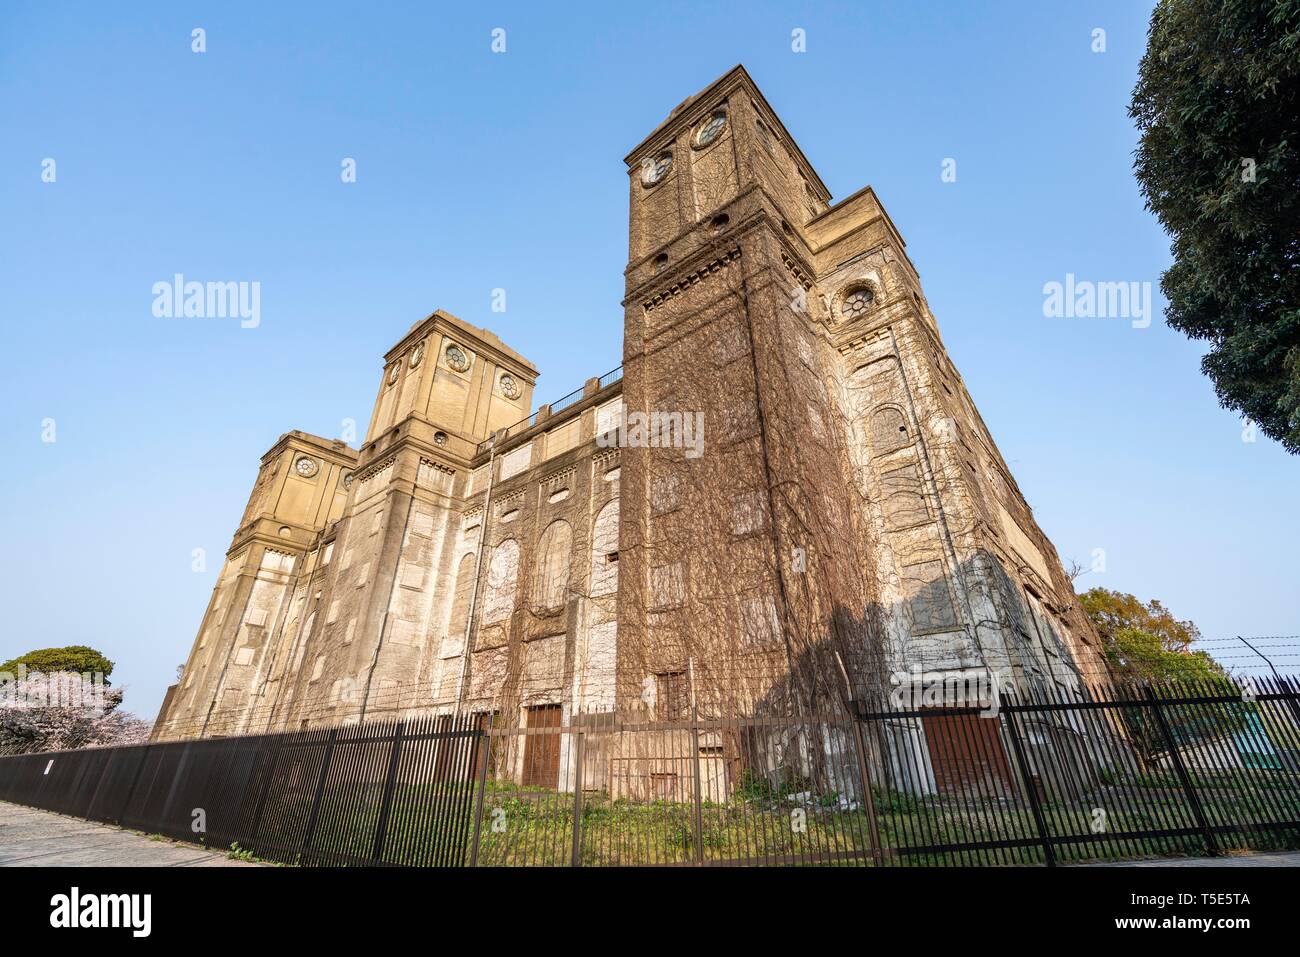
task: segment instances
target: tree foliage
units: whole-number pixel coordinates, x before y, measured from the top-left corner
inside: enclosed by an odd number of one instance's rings
[[[1094,588],[1078,597],[1080,604],[1101,637],[1109,665],[1116,676],[1137,681],[1159,681],[1195,682],[1225,677],[1222,667],[1203,651],[1192,650],[1192,644],[1202,636],[1191,620],[1178,620],[1158,599],[1143,603],[1133,595],[1101,588]]]
[[[1162,276],[1169,326],[1211,344],[1202,364],[1224,406],[1241,412],[1292,453],[1300,452],[1300,190],[1300,0],[1161,0],[1154,10],[1130,110],[1141,136],[1134,167],[1147,204],[1172,237],[1173,265]]]
[[[86,747],[142,743],[148,739],[150,724],[120,709],[125,690],[98,688],[80,675],[66,672],[49,674],[34,672],[20,682],[6,682],[0,686],[0,754],[73,749]]]
[[[63,672],[101,674],[106,682],[114,667],[114,663],[94,648],[79,645],[54,648],[37,649],[0,664],[0,673],[16,674],[20,665],[25,666],[28,672],[40,672],[44,674]]]

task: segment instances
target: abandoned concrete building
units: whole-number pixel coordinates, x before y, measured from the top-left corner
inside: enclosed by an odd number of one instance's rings
[[[889,700],[909,674],[1005,677],[1032,688],[1082,689],[1105,674],[1095,637],[1053,546],[1041,531],[947,354],[901,236],[870,186],[834,204],[825,186],[742,66],[676,107],[626,158],[630,206],[622,366],[557,402],[531,410],[537,368],[493,334],[439,309],[410,328],[385,356],[372,416],[361,449],[293,430],[267,451],[183,672],[157,716],[155,740],[312,728],[397,715],[477,713],[512,727],[558,727],[594,714],[634,712],[668,722],[692,714],[820,713]]]

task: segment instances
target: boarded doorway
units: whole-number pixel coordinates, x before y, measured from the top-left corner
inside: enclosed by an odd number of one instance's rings
[[[558,784],[560,744],[561,704],[533,706],[526,708],[526,725],[530,732],[525,737],[524,763],[522,785],[556,788]]]
[[[978,714],[923,715],[922,720],[937,789],[942,793],[955,793],[972,790],[993,794],[1012,794],[1010,769],[999,732],[1000,721],[996,718],[985,718]]]

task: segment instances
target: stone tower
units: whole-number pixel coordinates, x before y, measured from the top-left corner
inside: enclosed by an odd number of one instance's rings
[[[883,668],[883,631],[876,607],[862,497],[845,478],[850,468],[849,434],[828,389],[831,347],[821,333],[812,268],[801,270],[800,230],[826,212],[829,193],[743,69],[738,68],[683,104],[627,157],[631,208],[625,307],[624,396],[629,420],[639,411],[652,423],[695,414],[704,431],[703,453],[691,460],[669,442],[637,443],[631,428],[624,456],[623,574],[620,595],[620,671],[633,686],[641,675],[684,674],[692,704],[708,711],[817,710],[828,702],[864,697]]]
[[[620,595],[620,669],[630,695],[639,675],[685,672],[694,702],[753,709],[776,696],[775,707],[817,709],[840,697],[877,700],[909,671],[1076,687],[1081,674],[1105,674],[1054,549],[1039,530],[943,346],[901,236],[869,186],[832,206],[825,186],[743,68],[737,67],[678,108],[629,155],[630,235],[625,304],[625,398],[628,414],[703,410],[708,452],[692,463],[670,448],[629,448],[624,452],[623,567]]]
[[[244,729],[246,716],[271,673],[284,668],[281,637],[289,623],[284,620],[291,607],[287,599],[321,533],[344,515],[347,497],[346,482],[356,466],[357,453],[342,443],[295,431],[284,434],[262,458],[257,477],[241,522],[235,533],[179,682],[168,691],[153,734],[201,737],[216,725],[224,734],[230,726]],[[229,722],[230,715],[240,716],[240,720]]]

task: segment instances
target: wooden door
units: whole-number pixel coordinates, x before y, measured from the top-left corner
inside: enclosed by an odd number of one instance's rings
[[[969,790],[977,790],[995,794],[1013,794],[1011,773],[999,732],[999,719],[973,714],[947,715],[925,715],[923,710],[922,720],[937,789],[941,792],[954,793]]]
[[[560,745],[561,704],[535,706],[526,708],[526,727],[530,730],[539,729],[541,733],[532,733],[525,735],[524,763],[522,782],[525,786],[537,786],[555,789],[558,785]]]

